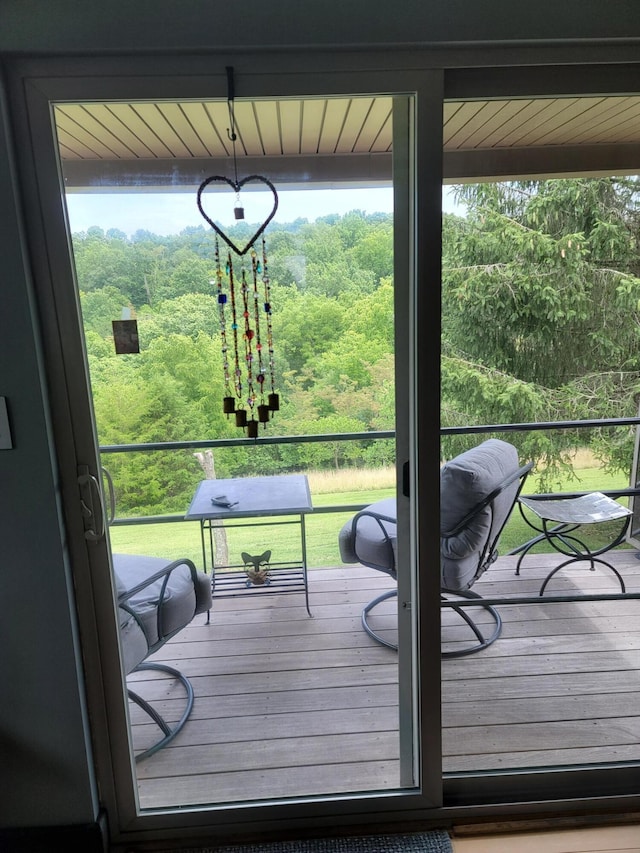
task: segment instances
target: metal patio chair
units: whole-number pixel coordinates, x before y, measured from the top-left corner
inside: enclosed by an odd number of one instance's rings
[[[139,706],[160,729],[161,735],[152,745],[136,755],[136,761],[140,761],[152,755],[172,741],[188,720],[194,704],[194,691],[189,679],[179,670],[164,663],[150,662],[146,660],[193,620],[196,615],[209,611],[212,605],[210,577],[197,570],[193,562],[186,558],[173,561],[160,557],[114,553],[112,557],[116,589],[121,652],[125,677],[140,671],[152,671],[164,673],[179,681],[183,687],[186,695],[184,710],[177,722],[168,723],[153,706],[127,683],[127,692],[130,700]],[[115,495],[110,474],[103,469],[109,497],[109,523],[115,515]]]
[[[440,566],[442,605],[452,609],[469,628],[474,638],[471,643],[458,650],[441,652],[443,657],[460,657],[485,649],[500,636],[502,625],[500,614],[495,607],[484,604],[480,595],[469,589],[496,559],[499,538],[512,511],[533,463],[520,466],[516,449],[509,443],[496,439],[490,439],[450,460],[441,468],[440,527]],[[397,578],[397,519],[395,497],[374,503],[361,511],[344,525],[339,535],[341,557],[345,563],[360,563]],[[371,637],[386,646],[397,650],[397,645],[379,634],[369,624],[369,613],[382,602],[397,596],[397,589],[391,589],[371,601],[362,610],[362,625]],[[471,599],[491,615],[490,631],[485,633],[468,611],[468,607],[459,604],[460,599]]]

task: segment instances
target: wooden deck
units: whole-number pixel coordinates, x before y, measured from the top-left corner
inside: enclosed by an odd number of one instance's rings
[[[392,584],[386,575],[358,566],[310,571],[311,619],[305,612],[303,593],[216,600],[209,627],[200,616],[157,654],[156,659],[172,663],[190,677],[197,697],[191,719],[171,745],[137,765],[140,806],[147,808],[398,788],[399,784],[397,674],[397,654],[371,640],[360,627],[361,606]],[[537,604],[500,607],[504,623],[503,636],[489,648],[472,656],[442,661],[444,771],[517,768],[640,759],[640,600],[548,603],[543,599]],[[474,589],[486,596],[535,594],[557,556],[529,556],[521,577],[514,577],[514,557],[500,558]],[[591,572],[584,566],[571,569],[554,581],[547,592],[618,592],[614,577],[603,568]],[[171,719],[177,718],[183,705],[182,688],[167,679],[140,673],[140,691]],[[640,564],[633,551],[616,551],[613,558],[631,593],[640,591]],[[134,745],[140,750],[150,743],[157,731],[134,705],[132,712]],[[443,640],[449,649],[462,642],[461,629],[451,624],[451,614],[445,610]],[[392,632],[394,601],[376,623]]]

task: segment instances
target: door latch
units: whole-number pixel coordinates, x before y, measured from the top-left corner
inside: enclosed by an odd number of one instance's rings
[[[104,507],[100,485],[96,477],[90,473],[89,466],[81,465],[78,469],[78,476],[77,480],[80,490],[80,505],[84,528],[84,537],[89,541],[99,541],[104,537],[106,529]]]

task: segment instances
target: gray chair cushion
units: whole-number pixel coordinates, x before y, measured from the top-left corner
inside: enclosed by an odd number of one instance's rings
[[[119,616],[121,647],[127,673],[144,660],[152,647],[190,623],[195,615],[211,608],[211,594],[210,579],[201,572],[193,572],[188,564],[179,564],[170,573],[162,596],[164,576],[154,581],[119,604]],[[141,555],[113,554],[113,561],[117,592],[119,597],[170,566],[172,562],[165,559]]]
[[[358,514],[344,525],[339,535],[339,547],[343,562],[360,562],[366,565],[370,565],[395,576],[397,559],[397,525],[394,521],[377,520],[365,513],[371,512],[384,517],[396,518],[396,498],[389,498],[377,502],[367,507],[363,514]]]
[[[459,525],[465,517],[509,476],[519,469],[518,451],[510,444],[497,439],[489,439],[478,446],[461,454],[445,464],[441,470],[441,534],[447,534]],[[499,495],[495,502],[481,511],[456,535],[441,538],[441,561],[442,587],[452,590],[467,590],[487,566],[480,565],[481,552],[487,541],[493,539],[504,522],[506,514],[511,510],[519,485],[518,479]],[[490,561],[494,555],[488,553],[487,557]]]
[[[499,439],[489,439],[478,446],[459,455],[442,467],[440,479],[441,485],[441,571],[442,587],[453,591],[468,589],[493,559],[494,554],[485,554],[485,560],[481,561],[484,545],[497,535],[513,505],[520,483],[518,478],[498,496],[493,503],[474,516],[456,536],[443,535],[452,532],[465,517],[506,479],[519,469],[518,453],[512,445]],[[344,525],[339,535],[340,554],[344,562],[360,562],[396,576],[397,546],[396,524],[386,521],[381,522],[391,541],[391,550],[378,523],[373,518],[358,514]],[[392,498],[371,504],[366,510],[396,519],[396,501]]]

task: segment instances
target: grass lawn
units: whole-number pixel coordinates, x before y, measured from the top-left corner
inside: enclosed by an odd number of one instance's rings
[[[187,557],[193,560],[198,567],[202,567],[200,528],[198,522],[180,522],[117,526],[110,529],[111,545],[114,552],[163,556],[169,559]],[[374,472],[357,472],[351,471],[308,474],[314,507],[369,504],[394,494],[394,469],[382,469]],[[245,551],[255,554],[271,548],[273,562],[297,561],[300,556],[300,533],[298,525],[269,526],[268,521],[255,527],[226,528],[230,563],[242,563],[240,552]],[[306,519],[308,564],[310,568],[342,565],[338,548],[338,534],[343,524],[352,516],[352,512],[309,514]],[[591,465],[576,469],[578,479],[567,483],[563,488],[567,491],[589,491],[624,488],[628,483],[623,475],[605,475],[601,469]],[[501,540],[500,553],[504,554],[528,540],[533,534],[516,510],[512,515]],[[529,493],[535,490],[535,481],[529,478],[525,491]],[[537,550],[549,550],[549,546],[542,543]]]
[[[199,568],[203,565],[199,522],[182,522],[118,526],[110,529],[111,545],[114,552],[163,556],[172,559],[187,557],[193,560]],[[241,551],[257,554],[272,549],[272,562],[296,562],[301,556],[300,529],[297,524],[271,525],[266,520],[255,526],[234,528],[228,524],[226,528],[230,563],[241,563]],[[341,564],[338,546],[338,533],[344,523],[352,516],[353,512],[310,514],[306,516],[306,530],[308,567],[336,566]],[[312,494],[314,507],[352,504],[357,505],[368,504],[393,495],[394,488],[388,488],[363,491]]]

